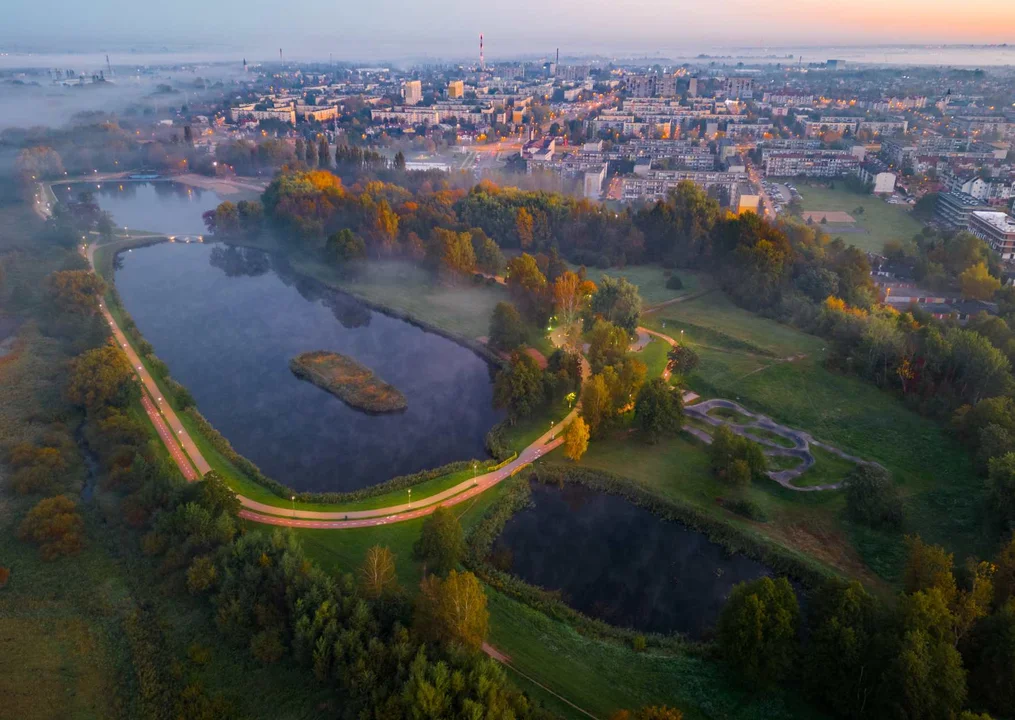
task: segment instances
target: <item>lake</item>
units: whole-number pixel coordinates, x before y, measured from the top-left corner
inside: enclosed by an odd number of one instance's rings
[[[680,633],[699,639],[711,631],[734,584],[772,574],[764,565],[743,555],[732,555],[699,532],[665,520],[623,498],[569,483],[561,487],[532,483],[532,505],[510,517],[494,547],[494,554],[508,552],[512,572],[530,584],[561,592],[564,600],[577,610],[611,624],[647,632]]]
[[[448,339],[372,310],[350,297],[290,271],[284,261],[261,252],[222,245],[175,242],[136,249],[120,254],[114,281],[124,305],[173,376],[191,391],[201,412],[235,447],[269,476],[300,491],[351,491],[405,474],[459,460],[485,457],[484,436],[504,415],[492,409],[492,383],[488,364],[474,353]],[[406,395],[409,408],[401,414],[369,415],[350,408],[335,396],[291,374],[289,360],[312,349],[340,352],[367,366]]]
[[[56,185],[52,188],[60,201],[76,201],[80,193],[86,191],[91,192],[100,208],[110,212],[115,225],[121,228],[173,235],[204,235],[207,230],[202,218],[203,213],[217,207],[223,199],[214,192],[171,181],[124,181]]]

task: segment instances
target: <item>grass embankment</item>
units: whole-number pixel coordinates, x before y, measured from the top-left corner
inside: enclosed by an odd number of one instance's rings
[[[398,389],[381,379],[370,369],[348,357],[335,352],[313,351],[300,354],[290,361],[290,369],[298,378],[306,380],[336,396],[351,407],[371,413],[387,413],[404,411],[407,407],[406,398]]]
[[[910,214],[907,206],[890,204],[873,195],[856,193],[839,185],[833,189],[823,185],[797,184],[797,188],[801,194],[803,207],[805,211],[842,211],[851,215],[857,222],[844,225],[828,224],[819,226],[832,237],[841,237],[846,243],[867,251],[881,253],[887,240],[908,241],[922,230],[922,224]],[[862,206],[863,212],[856,212]]]
[[[702,362],[687,380],[690,388],[704,396],[732,399],[785,425],[811,433],[816,438],[864,459],[876,460],[889,469],[907,501],[906,531],[948,548],[958,556],[985,555],[976,514],[984,490],[966,450],[938,423],[908,410],[902,402],[862,380],[825,369],[826,342],[736,307],[719,291],[669,306],[643,319],[645,325],[675,337],[684,329],[684,339],[697,350]],[[798,493],[776,487],[753,487],[749,494],[771,518],[762,531],[775,540],[809,551],[832,565],[863,576],[868,568],[894,582],[902,565],[901,534],[884,534],[856,528],[844,518],[844,501],[840,492]],[[593,442],[587,462],[595,458],[607,469],[643,481],[674,485],[668,489],[700,503],[713,505],[723,487],[687,483],[686,453],[676,453],[675,448],[642,447],[636,457],[623,458],[624,453],[601,453]],[[817,450],[818,465],[799,479],[805,483],[841,480],[842,460]],[[651,466],[659,479],[648,476]]]

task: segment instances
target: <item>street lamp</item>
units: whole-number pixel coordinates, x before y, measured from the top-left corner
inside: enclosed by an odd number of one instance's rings
[[[291,496],[292,508],[292,513],[294,519],[295,517],[295,506],[294,502],[295,500],[295,496],[293,495]]]
[[[554,426],[554,421],[550,420],[550,431],[551,435],[550,439],[553,440],[554,438],[553,428]]]
[[[408,504],[411,508],[411,488],[409,488],[408,491]]]
[[[473,460],[472,469],[473,467],[474,482],[474,486],[478,484],[477,480],[476,482],[477,462]]]

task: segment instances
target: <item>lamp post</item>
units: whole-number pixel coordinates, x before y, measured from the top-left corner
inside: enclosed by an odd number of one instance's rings
[[[473,460],[472,468],[473,466],[474,486],[478,485],[478,483],[476,479],[477,466],[477,462]]]
[[[550,432],[551,438],[550,436],[551,442],[554,438],[554,434],[553,429],[554,425],[554,421],[550,420]]]
[[[408,491],[408,504],[411,508],[411,488],[409,488]]]
[[[292,515],[294,519],[295,517],[295,503],[294,505],[295,500],[295,496],[293,495],[291,496],[292,508]]]

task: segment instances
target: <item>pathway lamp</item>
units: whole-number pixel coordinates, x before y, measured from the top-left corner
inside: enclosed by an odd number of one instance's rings
[[[295,500],[295,496],[293,495],[291,496],[292,508],[293,518],[295,518],[295,506],[294,502]]]
[[[408,504],[411,508],[411,488],[409,488],[408,491]]]

